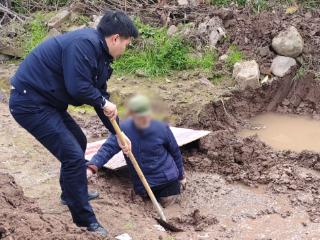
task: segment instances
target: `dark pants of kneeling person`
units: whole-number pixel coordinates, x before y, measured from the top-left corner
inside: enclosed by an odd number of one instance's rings
[[[161,199],[172,196],[180,195],[181,191],[181,185],[179,180],[176,180],[162,185],[156,186],[151,188],[155,196],[158,201],[161,201]],[[149,198],[146,192],[142,194],[141,193],[141,197],[144,199],[148,199]]]
[[[81,129],[66,111],[60,111],[48,105],[42,104],[38,104],[34,101],[29,92],[20,92],[12,89],[9,103],[11,114],[18,123],[30,133],[45,147],[61,162],[61,170],[60,181],[63,197],[66,200],[74,222],[79,226],[87,226],[91,223],[97,222],[94,212],[88,201],[88,190],[86,174],[86,164],[84,156],[84,152],[86,148],[87,140]]]

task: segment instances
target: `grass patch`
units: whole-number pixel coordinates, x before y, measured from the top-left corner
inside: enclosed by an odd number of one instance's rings
[[[134,47],[127,50],[123,56],[114,62],[113,66],[116,72],[130,74],[138,71],[142,71],[149,76],[161,76],[175,70],[182,70],[199,68],[200,69],[208,69],[212,67],[217,55],[212,51],[208,50],[200,56],[193,56],[194,51],[191,46],[185,43],[178,35],[171,37],[167,37],[167,28],[155,28],[149,25],[143,24],[139,19],[135,19],[135,23],[139,30],[140,34],[140,38],[134,43],[133,42]]]
[[[226,64],[228,68],[232,69],[235,63],[242,61],[244,58],[244,54],[239,50],[238,50],[237,46],[233,45],[231,45],[228,50],[228,52],[227,56],[228,56],[226,60]]]
[[[31,21],[26,25],[27,33],[22,44],[22,45],[24,52],[24,57],[32,51],[38,44],[42,42],[47,35],[48,31],[48,29],[45,24],[45,15],[40,13],[37,13]]]
[[[61,7],[65,6],[71,2],[72,1],[66,0],[39,0],[35,1],[25,0],[11,0],[11,1],[12,8],[15,12],[23,14],[28,14],[35,11],[42,10],[55,10]]]

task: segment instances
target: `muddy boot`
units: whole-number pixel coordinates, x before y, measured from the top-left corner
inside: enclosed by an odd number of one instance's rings
[[[99,197],[99,193],[96,191],[89,191],[88,194],[88,200],[90,201]],[[61,196],[60,201],[62,205],[67,205],[67,201]]]
[[[174,195],[166,197],[162,197],[158,200],[160,200],[160,204],[165,208],[179,202],[180,198],[180,195]]]
[[[91,223],[87,228],[88,231],[96,233],[103,237],[107,237],[108,235],[108,233],[106,229],[98,223]]]

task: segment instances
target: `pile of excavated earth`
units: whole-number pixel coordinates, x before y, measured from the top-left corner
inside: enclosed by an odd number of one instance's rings
[[[81,229],[71,225],[65,220],[57,215],[58,216],[45,216],[35,202],[29,198],[25,197],[22,188],[17,185],[13,177],[7,174],[0,173],[0,207],[1,211],[0,218],[0,239],[44,239],[55,239],[59,240],[68,239],[97,239],[98,237],[85,231],[85,229]]]

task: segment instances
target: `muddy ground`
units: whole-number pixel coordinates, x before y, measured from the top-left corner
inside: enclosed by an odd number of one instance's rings
[[[176,125],[211,130],[211,134],[196,144],[183,150],[188,180],[188,186],[183,195],[181,203],[165,210],[169,219],[186,231],[180,233],[162,232],[156,228],[155,214],[150,203],[142,201],[131,194],[131,184],[125,169],[117,172],[102,171],[97,179],[89,184],[100,192],[100,198],[92,203],[98,218],[110,231],[111,239],[118,235],[126,232],[135,240],[183,240],[218,239],[253,240],[320,239],[320,197],[319,193],[320,181],[320,154],[313,152],[276,151],[255,137],[241,138],[236,134],[241,128],[250,127],[249,118],[268,111],[309,115],[317,119],[320,115],[320,84],[314,73],[319,71],[319,58],[314,55],[319,49],[319,24],[315,26],[314,21],[319,21],[319,13],[312,13],[311,18],[303,12],[295,17],[282,15],[279,21],[270,13],[264,13],[257,16],[247,16],[244,11],[224,19],[227,28],[231,35],[231,41],[239,42],[241,49],[245,46],[239,38],[246,35],[252,50],[269,45],[275,29],[281,28],[283,23],[293,22],[298,25],[307,43],[314,47],[311,55],[306,53],[302,55],[307,59],[311,56],[312,62],[308,61],[311,72],[297,75],[296,71],[282,79],[276,80],[256,90],[239,91],[232,88],[232,80],[226,85],[215,86],[206,80],[207,75],[197,72],[182,72],[164,79],[152,82],[148,79],[139,79],[131,77],[115,78],[110,83],[114,99],[119,103],[136,91],[151,93],[161,99],[169,112],[167,119]],[[13,121],[5,101],[0,104],[0,170],[0,238],[9,239],[98,239],[98,237],[77,228],[71,223],[71,218],[67,208],[59,204],[60,189],[58,183],[59,163],[36,141]],[[91,141],[106,136],[107,132],[102,129],[98,119],[89,112],[73,113]],[[248,56],[255,56],[258,62],[266,61],[255,52],[250,55],[248,48]],[[233,24],[227,20],[235,19],[240,24]],[[271,59],[274,53],[269,49],[271,55],[267,58]],[[306,34],[312,30],[312,38]],[[223,43],[219,50],[225,51]]]
[[[101,197],[92,203],[99,219],[109,229],[112,237],[127,231],[134,239],[276,239],[319,239],[319,210],[320,159],[319,154],[311,152],[294,153],[289,151],[276,151],[254,137],[242,139],[236,133],[240,128],[249,126],[247,119],[267,110],[304,114],[311,114],[316,118],[320,112],[316,107],[319,103],[319,98],[315,94],[320,88],[319,82],[313,79],[313,74],[290,83],[289,89],[286,79],[280,82],[275,82],[256,91],[249,90],[244,92],[234,91],[204,106],[200,114],[198,128],[211,129],[214,133],[200,141],[200,144],[183,150],[189,183],[180,204],[165,210],[169,219],[186,231],[182,233],[174,234],[159,231],[153,226],[157,223],[153,218],[155,214],[150,203],[145,203],[131,195],[131,185],[125,170],[114,172],[103,171],[96,181],[89,186],[100,191]],[[38,234],[46,239],[59,239],[63,235],[64,239],[84,238],[89,239],[90,235],[84,235],[83,230],[76,229],[73,225],[67,209],[59,204],[59,191],[58,180],[59,166],[57,161],[12,120],[5,104],[1,104],[2,134],[0,140],[1,147],[0,164],[3,171],[15,176],[17,183],[22,186],[27,197],[23,197],[21,190],[10,176],[1,175],[1,179],[6,179],[1,187],[2,198],[1,207],[5,214],[5,221],[0,221],[8,240],[20,235],[27,238]],[[17,215],[27,222],[22,226],[18,224]],[[43,226],[35,229],[32,224]],[[59,234],[54,231],[59,225]]]

